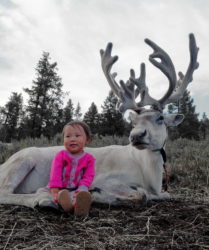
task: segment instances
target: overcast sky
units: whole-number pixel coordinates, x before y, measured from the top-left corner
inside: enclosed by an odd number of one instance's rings
[[[151,48],[143,42],[145,38],[151,39],[166,51],[172,59],[177,71],[185,72],[189,62],[189,46],[188,33],[195,33],[197,45],[200,49],[198,59],[200,66],[194,73],[194,79],[188,88],[195,102],[196,110],[202,116],[204,110],[209,118],[209,31],[209,0],[203,0],[0,0],[0,105],[4,106],[12,92],[23,93],[25,105],[28,97],[23,91],[24,87],[31,88],[32,82],[35,78],[35,68],[44,51],[49,52],[51,57],[51,62],[58,62],[58,73],[62,80],[64,91],[71,91],[69,96],[73,101],[75,107],[79,101],[83,112],[87,111],[93,101],[100,109],[110,89],[101,69],[99,50],[105,47],[109,41],[113,42],[113,55],[119,55],[119,60],[113,68],[118,74],[118,79],[128,80],[130,68],[134,68],[136,72],[139,72],[140,63],[145,61],[147,69],[146,81],[151,95],[156,98],[162,97],[168,87],[168,79],[148,61],[148,57],[152,52]]]

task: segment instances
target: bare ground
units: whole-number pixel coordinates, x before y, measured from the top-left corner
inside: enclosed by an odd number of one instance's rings
[[[0,205],[0,249],[79,249],[155,249],[209,249],[209,201],[202,198],[198,199],[191,197],[188,199],[181,195],[169,201],[155,202],[149,202],[145,206],[125,207],[111,207],[93,204],[91,211],[88,217],[84,218],[76,218],[70,214],[66,214],[49,209],[32,209],[20,206]]]

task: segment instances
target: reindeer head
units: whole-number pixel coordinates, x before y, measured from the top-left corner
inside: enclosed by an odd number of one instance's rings
[[[118,85],[115,78],[117,74],[115,73],[111,73],[112,65],[118,60],[118,56],[111,56],[112,47],[112,43],[108,43],[106,49],[100,51],[101,56],[102,68],[108,82],[111,88],[118,98],[119,100],[117,106],[120,112],[124,113],[127,110],[132,110],[129,116],[129,118],[134,127],[130,134],[130,143],[139,149],[149,148],[153,150],[160,148],[164,145],[167,134],[165,129],[169,126],[176,126],[183,121],[184,116],[179,114],[162,114],[166,104],[177,102],[183,95],[188,85],[193,79],[193,72],[197,69],[199,65],[197,61],[198,50],[194,35],[190,33],[189,38],[190,62],[185,76],[179,71],[179,79],[177,80],[175,69],[173,64],[168,54],[157,45],[149,39],[145,39],[145,41],[154,51],[149,57],[150,62],[164,73],[168,79],[169,83],[169,87],[167,91],[161,99],[157,100],[151,97],[145,82],[146,73],[145,72],[145,64],[141,63],[141,69],[140,76],[136,78],[134,70],[130,69],[130,77],[126,83],[121,80]],[[140,95],[140,101],[136,102],[137,95]],[[150,105],[150,109],[145,109],[144,107]]]

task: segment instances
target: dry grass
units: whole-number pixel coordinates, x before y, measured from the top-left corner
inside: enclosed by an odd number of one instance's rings
[[[144,207],[121,208],[103,207],[94,204],[88,218],[76,218],[72,215],[65,214],[51,210],[36,210],[18,206],[0,206],[1,217],[0,218],[0,249],[98,249],[194,249],[209,249],[209,204],[205,204],[201,202],[187,201],[179,199],[163,202],[150,202]]]
[[[93,204],[89,217],[83,218],[76,218],[72,215],[59,212],[49,209],[31,209],[19,206],[0,205],[0,249],[89,249],[178,249],[209,249],[209,190],[208,186],[209,174],[209,145],[208,141],[199,142],[184,140],[180,139],[167,145],[168,162],[170,178],[170,185],[169,190],[173,198],[169,201],[157,202],[149,202],[145,206],[125,207],[110,207]],[[109,144],[111,139],[107,138]]]

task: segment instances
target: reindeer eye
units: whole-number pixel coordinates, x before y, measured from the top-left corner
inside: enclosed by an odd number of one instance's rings
[[[162,124],[164,120],[164,117],[163,116],[159,116],[157,119],[157,122],[158,124]]]

